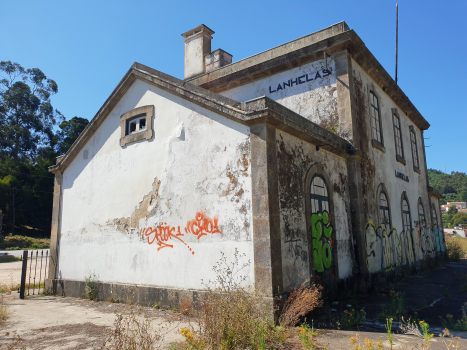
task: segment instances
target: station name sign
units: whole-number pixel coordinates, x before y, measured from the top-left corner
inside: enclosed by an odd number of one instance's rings
[[[331,74],[330,70],[323,69],[322,71],[322,75],[321,76],[320,71],[316,71],[316,73],[310,73],[297,77],[293,79],[290,79],[286,82],[280,83],[276,86],[278,87],[273,86],[269,86],[269,93],[273,93],[282,90],[286,89],[286,87],[292,87],[296,85],[302,84],[307,82],[323,78]]]
[[[395,176],[402,179],[403,180],[407,182],[409,182],[409,178],[408,176],[403,174],[403,173],[396,171],[395,172]]]

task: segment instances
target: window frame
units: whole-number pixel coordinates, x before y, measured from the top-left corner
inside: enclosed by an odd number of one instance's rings
[[[409,232],[411,232],[413,227],[412,222],[410,204],[405,191],[402,193],[401,200],[401,212],[402,224],[403,232],[407,232],[407,227],[409,227]],[[408,215],[409,223],[409,225],[406,225],[405,222],[406,216],[404,215]],[[408,211],[404,211],[404,200],[407,204]]]
[[[432,219],[431,217],[432,223],[432,227],[436,226],[439,227],[438,213],[437,213],[435,204],[432,202],[431,201],[432,213]]]
[[[393,122],[394,140],[395,146],[396,160],[404,165],[406,165],[405,155],[404,151],[403,142],[402,130],[401,119],[397,109],[393,108],[391,110],[393,118]],[[398,130],[400,138],[400,144],[401,154],[398,153],[397,136],[397,131],[395,130]],[[399,125],[398,129],[396,126],[396,118],[397,118]]]
[[[389,196],[384,184],[382,183],[381,183],[377,192],[377,196],[378,212],[378,219],[379,225],[385,225],[386,232],[390,232],[392,225],[392,221],[390,203]],[[382,211],[383,209],[387,209],[387,216],[388,222],[386,223],[383,222]],[[387,207],[383,207],[381,204],[381,197],[382,193],[385,196],[387,204]],[[384,218],[386,218],[386,215],[384,215]]]
[[[420,173],[420,159],[418,151],[417,137],[414,126],[412,125],[409,126],[410,138],[412,154],[413,168],[415,172]],[[415,158],[414,153],[415,151],[416,158]],[[417,161],[417,164],[415,164],[415,160]],[[412,140],[412,136],[413,134],[413,138]],[[415,144],[415,149],[414,147]]]
[[[143,140],[149,140],[153,138],[154,134],[153,126],[154,122],[153,121],[155,113],[154,110],[155,109],[153,105],[148,105],[146,106],[138,107],[122,115],[120,119],[121,136],[120,141],[120,146],[124,147],[129,144]],[[145,130],[138,130],[137,132],[129,133],[130,124],[134,119],[140,120],[144,118],[146,119],[146,125]]]
[[[381,103],[381,99],[380,95],[376,91],[375,86],[370,86],[369,91],[369,99],[370,121],[370,128],[371,134],[372,146],[384,152],[385,152],[383,132],[382,130]],[[373,105],[374,98],[376,98],[377,106]],[[380,141],[374,136],[378,136],[378,131],[380,140]],[[377,115],[378,120],[377,122],[375,116],[373,115]],[[379,130],[378,130],[377,125],[378,121]],[[373,113],[376,111],[378,113]]]
[[[425,212],[421,197],[420,197],[418,201],[418,207],[417,205],[419,227],[422,227],[420,226],[424,225],[426,226],[427,221],[426,220],[426,212]],[[420,211],[420,207],[422,211],[422,215],[421,217]]]

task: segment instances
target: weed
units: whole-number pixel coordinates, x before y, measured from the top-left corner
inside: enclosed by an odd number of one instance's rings
[[[5,321],[7,317],[9,312],[8,308],[8,304],[5,302],[3,294],[1,295],[0,296],[0,325]]]
[[[111,297],[107,299],[106,302],[111,303],[118,303],[118,300],[113,298],[114,297]]]
[[[352,311],[345,310],[341,316],[340,321],[340,328],[343,329],[353,328],[362,325],[366,318],[366,314],[364,310],[362,309],[359,311],[355,311],[355,309],[350,310]]]
[[[364,342],[361,346],[359,342],[359,337],[358,332],[355,337],[350,337],[350,341],[352,345],[352,348],[356,350],[364,349],[369,350],[382,350],[383,346],[381,340],[377,343],[373,341],[369,338],[365,336]]]
[[[405,305],[403,297],[404,297],[404,293],[396,293],[394,290],[390,291],[391,303],[382,305],[382,312],[376,316],[379,319],[385,319],[389,318],[398,319],[406,315]]]
[[[431,338],[435,335],[429,333],[429,324],[424,321],[419,321],[420,327],[422,329],[422,333],[426,346],[428,347],[430,346]]]
[[[151,326],[151,322],[147,316],[143,312],[141,307],[136,308],[132,307],[129,315],[125,316],[118,314],[115,321],[114,326],[109,337],[105,341],[100,349],[107,349],[116,350],[127,349],[150,350],[160,348],[164,335],[163,331],[170,326],[170,324],[166,326],[159,325],[159,330],[155,331]]]
[[[171,306],[171,311],[175,313],[180,313],[180,310],[175,307],[176,306]]]
[[[297,324],[302,316],[304,316],[314,309],[323,305],[321,292],[324,287],[314,284],[307,285],[309,281],[305,281],[298,289],[294,289],[286,301],[278,321],[280,324],[286,326],[293,326]]]
[[[289,332],[287,328],[282,325],[280,325],[275,328],[276,335],[277,333],[277,339],[280,345],[284,345],[285,342],[289,336]]]
[[[443,288],[443,293],[445,297],[449,297],[450,293],[450,289],[448,287],[444,287],[446,288]]]
[[[302,344],[305,349],[312,349],[312,350],[316,349],[315,345],[314,344],[313,338],[318,335],[316,331],[311,327],[307,324],[302,324],[301,326],[297,327],[296,326],[296,331],[300,340]]]
[[[451,314],[447,314],[446,316],[446,320],[444,319],[440,316],[441,321],[443,325],[445,328],[457,331],[467,331],[467,317],[464,313],[462,317],[462,318],[456,321],[455,320],[453,315]]]
[[[444,329],[443,334],[440,335],[440,337],[448,350],[453,349],[460,349],[461,345],[459,341],[460,338],[451,336],[448,329]]]
[[[187,298],[189,297],[184,297],[180,302],[180,306],[179,304],[181,314],[186,315],[190,314],[192,303],[191,299]]]
[[[392,329],[392,324],[393,320],[392,318],[388,318],[387,320],[386,318],[386,323],[385,327],[388,334],[388,342],[390,345],[390,349],[392,350],[393,346]]]
[[[161,304],[159,303],[155,303],[151,306],[156,309],[161,309]]]
[[[446,250],[450,261],[458,261],[464,257],[466,255],[467,251],[467,239],[466,239],[462,237],[447,237],[446,240]]]
[[[86,295],[89,300],[97,300],[97,283],[98,281],[97,276],[94,272],[87,277],[85,277],[85,289]]]

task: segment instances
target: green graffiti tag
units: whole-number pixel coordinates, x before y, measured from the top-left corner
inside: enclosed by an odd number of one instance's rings
[[[313,246],[314,265],[314,269],[318,272],[323,272],[331,267],[332,257],[332,249],[331,251],[332,241],[331,236],[333,231],[333,227],[331,226],[329,213],[327,211],[323,211],[323,213],[318,213],[312,214],[311,223],[312,228]]]

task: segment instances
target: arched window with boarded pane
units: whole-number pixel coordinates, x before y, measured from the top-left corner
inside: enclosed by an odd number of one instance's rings
[[[412,229],[411,216],[409,203],[406,195],[404,191],[402,198],[402,206],[401,204],[402,213],[403,231],[408,232]]]
[[[309,254],[312,258],[310,261],[310,270],[312,275],[324,282],[335,277],[335,271],[338,271],[336,258],[336,244],[334,228],[334,223],[332,217],[332,192],[328,185],[330,180],[327,177],[321,164],[314,164],[310,170],[306,179],[306,187],[307,197],[306,204],[308,227],[310,227]]]
[[[418,205],[418,225],[420,226],[424,226],[426,225],[426,221],[424,208],[422,203],[421,198],[419,198]]]
[[[387,192],[383,184],[380,184],[381,188],[379,192],[379,199],[378,197],[379,205],[379,219],[380,225],[382,225],[386,230],[386,232],[390,232],[391,226],[391,222],[390,207]]]

